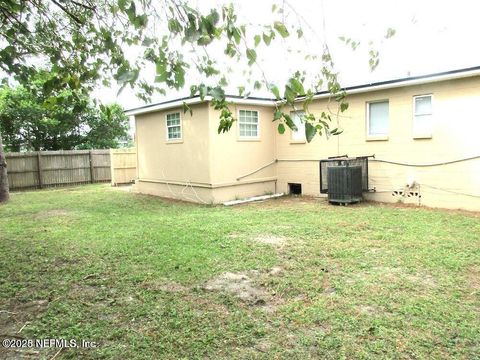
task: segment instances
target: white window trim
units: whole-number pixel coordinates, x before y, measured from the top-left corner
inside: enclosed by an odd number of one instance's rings
[[[390,127],[390,103],[389,99],[378,99],[380,100],[367,101],[366,104],[366,140],[369,141],[385,141],[389,139]],[[370,135],[370,104],[377,103],[381,103],[384,102],[388,102],[389,117],[388,119],[387,134],[383,135]]]
[[[431,139],[433,134],[433,122],[432,124],[432,128],[430,132],[428,133],[415,133],[415,129],[416,111],[416,101],[414,101],[418,98],[425,97],[430,97],[431,99],[431,111],[432,121],[434,118],[434,99],[433,94],[429,93],[431,94],[414,95],[412,101],[412,135],[413,139]]]
[[[260,113],[257,109],[247,108],[239,108],[237,111],[237,120],[238,118],[237,124],[237,128],[238,140],[241,141],[258,141],[260,140],[261,130],[261,124]],[[258,121],[257,128],[257,136],[241,136],[240,133],[240,111],[253,111],[257,112],[257,117]]]
[[[303,138],[304,139],[294,139],[294,137],[295,131],[291,130],[290,131],[290,143],[293,144],[304,144],[307,142],[305,133],[304,131]],[[291,111],[290,114],[291,118],[292,116],[292,120],[295,113],[303,113],[304,116],[305,114],[306,113],[302,110],[297,110],[299,111]]]
[[[165,134],[166,142],[169,143],[179,143],[183,142],[183,122],[182,115],[180,111],[176,111],[174,112],[170,112],[165,115]],[[168,116],[173,114],[179,114],[180,124],[180,138],[178,138],[170,139],[168,133],[168,128],[169,128],[167,120]],[[171,127],[173,127],[174,126],[169,126]]]

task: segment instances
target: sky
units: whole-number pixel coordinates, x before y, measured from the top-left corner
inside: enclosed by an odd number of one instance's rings
[[[308,74],[317,74],[319,66],[319,61],[304,61],[305,54],[320,54],[325,42],[331,51],[335,64],[335,70],[339,72],[342,87],[384,80],[432,73],[480,65],[480,47],[478,41],[480,30],[479,12],[480,2],[461,0],[454,1],[368,0],[361,1],[311,0],[272,1],[264,0],[233,0],[240,22],[247,23],[247,34],[252,37],[262,24],[269,24],[284,17],[286,23],[296,27],[299,23],[304,31],[304,39],[298,39],[292,30],[292,36],[269,47],[260,46],[257,51],[259,62],[269,81],[281,84],[286,81],[291,73],[297,69],[306,70]],[[118,86],[99,88],[94,95],[103,102],[118,102],[126,109],[146,105],[135,97],[134,91],[127,89],[117,96]],[[237,94],[237,87],[244,84],[248,74],[242,73],[246,66],[233,66],[234,70],[228,77],[230,84],[228,93]],[[153,103],[189,95],[188,86],[180,91],[169,91],[166,96],[157,96],[151,99]],[[201,9],[218,8],[229,1],[204,1],[189,1],[193,6]],[[368,65],[370,47],[379,51],[380,62],[375,71],[371,72]],[[354,52],[340,40],[340,36],[361,42]],[[209,49],[211,56],[223,60],[223,48],[214,46]],[[154,67],[146,67],[142,75],[147,79],[154,79]],[[285,5],[284,14],[272,13],[272,4]],[[393,28],[396,33],[391,39],[384,39],[388,28]],[[264,89],[251,94],[272,97]],[[200,79],[192,75],[189,82],[194,83]],[[258,77],[258,70],[254,69],[253,79]],[[226,61],[224,66],[232,66]]]

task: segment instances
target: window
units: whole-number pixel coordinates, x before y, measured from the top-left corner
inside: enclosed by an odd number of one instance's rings
[[[414,110],[413,123],[413,138],[426,138],[431,137],[432,133],[433,124],[432,95],[423,95],[419,96],[415,96],[413,99]]]
[[[258,111],[244,110],[239,110],[239,134],[240,138],[259,138],[259,126]]]
[[[389,122],[389,101],[381,101],[379,102],[374,102],[368,103],[367,108],[367,114],[368,118],[367,125],[367,135],[372,138],[384,139],[388,136]]]
[[[291,115],[293,121],[297,129],[297,131],[292,130],[291,137],[292,141],[297,142],[304,142],[306,141],[305,132],[305,122],[303,121],[304,113],[303,111],[295,111],[297,112],[292,112]]]
[[[181,124],[180,113],[170,113],[172,114],[167,114],[166,119],[167,141],[177,140],[181,140],[182,138],[182,129]]]

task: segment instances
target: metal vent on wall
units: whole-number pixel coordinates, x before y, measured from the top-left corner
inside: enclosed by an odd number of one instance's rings
[[[361,167],[361,190],[364,192],[369,191],[368,180],[368,156],[354,157],[350,157],[346,156],[343,156],[325,159],[320,161],[319,167],[320,169],[320,193],[326,194],[329,193],[329,180],[328,169],[332,167],[346,167],[344,166],[353,167]]]

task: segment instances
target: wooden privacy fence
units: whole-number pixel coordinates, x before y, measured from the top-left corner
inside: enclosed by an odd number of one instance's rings
[[[6,153],[7,168],[9,184],[11,190],[15,190],[31,188],[39,188],[62,185],[68,185],[99,182],[106,182],[111,180],[110,159],[110,150],[73,150],[71,151],[49,151],[14,153]]]
[[[134,182],[136,175],[137,159],[136,148],[126,148],[122,149],[110,149],[111,169],[111,179],[112,185],[125,184]]]

